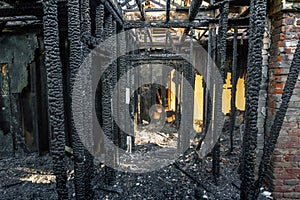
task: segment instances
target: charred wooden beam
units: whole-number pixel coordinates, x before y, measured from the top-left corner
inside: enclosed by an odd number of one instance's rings
[[[35,16],[16,16],[12,17],[0,17],[0,23],[5,22],[20,21],[29,21],[38,20],[39,22],[39,18]]]
[[[11,6],[0,6],[0,17],[4,17],[23,16],[36,16],[42,18],[44,14],[43,7],[41,1],[37,1],[35,2],[23,2],[17,5]],[[61,13],[67,13],[67,0],[63,1],[58,1],[57,7],[58,5],[58,11]]]
[[[201,5],[202,4],[202,0],[193,0],[191,3],[191,5],[189,11],[189,19],[190,21],[194,20],[198,13]]]
[[[174,165],[176,169],[177,169],[187,176],[189,178],[195,182],[198,186],[203,188],[204,189],[208,192],[212,193],[213,195],[213,191],[211,191],[210,187],[205,186],[203,183],[196,178],[185,170],[176,162],[172,165]]]
[[[63,92],[62,73],[62,65],[60,60],[59,45],[58,16],[57,18],[57,0],[49,0],[43,1],[44,15],[44,42],[46,54],[45,57],[45,63],[47,74],[48,96],[49,120],[52,133],[51,150],[52,155],[53,159],[53,169],[56,176],[56,187],[59,199],[68,199],[68,193],[66,185],[67,179],[66,169],[65,162],[65,125],[64,102]]]
[[[241,167],[242,171],[241,180],[241,199],[249,200],[256,198],[254,174],[255,170],[256,162],[255,156],[256,152],[257,142],[258,129],[256,125],[257,124],[258,114],[259,91],[260,91],[262,67],[262,55],[263,39],[265,30],[266,12],[267,2],[264,0],[252,0],[250,7],[250,15],[249,44],[248,57],[247,72],[247,76],[246,83],[247,81],[246,94],[246,102],[245,125],[245,131],[243,141],[243,149]]]
[[[42,17],[43,15],[43,8],[41,4],[42,3],[29,3],[31,4],[26,4],[18,6],[1,6],[0,9],[0,17],[7,17],[27,15],[32,15]]]
[[[189,9],[189,21],[193,21],[197,15],[199,11],[200,5],[201,7],[202,0],[193,0],[191,3],[191,5]],[[185,40],[189,32],[191,27],[190,26],[188,27],[184,30],[184,32],[180,38],[180,43],[183,43]]]
[[[206,27],[211,19],[210,17],[209,19],[198,21],[193,21],[191,22],[183,20],[174,20],[167,22],[149,21],[145,22],[141,21],[127,21],[124,23],[124,27],[125,29],[140,28],[148,27],[155,28],[182,28],[195,27],[199,27],[203,26]]]
[[[147,34],[152,45],[153,42],[153,39],[150,31],[148,27],[147,29]]]
[[[108,11],[114,18],[118,23],[121,26],[123,26],[123,22],[124,22],[121,12],[118,8],[112,1],[113,0],[101,0],[101,3],[106,6],[105,7]]]
[[[103,39],[102,35],[103,37],[104,23],[104,6],[103,4],[99,4],[98,6],[97,4],[96,11],[96,17],[95,21],[96,19],[95,35],[98,40],[103,40]]]
[[[214,147],[212,151],[212,170],[214,178],[215,183],[217,184],[217,181],[220,175],[220,140],[218,140]]]
[[[146,20],[144,8],[142,4],[141,0],[135,0],[140,12],[141,16],[141,20],[144,21]]]
[[[206,135],[209,131],[212,131],[212,126],[209,126],[210,121],[211,123],[212,117],[212,103],[213,99],[211,97],[213,94],[213,82],[211,73],[212,73],[213,62],[216,60],[216,42],[217,38],[216,33],[216,27],[212,25],[211,24],[209,28],[208,49],[208,59],[207,66],[205,70],[205,75],[206,79],[205,86],[205,98],[204,102],[205,106],[204,117],[205,115],[204,124],[204,130],[205,136],[203,137],[203,141]],[[199,142],[197,148],[196,147],[197,152],[200,149],[202,142]]]
[[[208,11],[217,9],[224,4],[224,1],[223,1],[213,4],[206,7],[199,7],[199,11]],[[169,10],[174,11],[182,11],[184,10],[189,11],[189,7],[181,6],[177,4],[172,1],[169,3],[177,8],[172,8]],[[152,12],[161,11],[165,11],[165,5],[161,4],[161,8],[145,8],[145,12]],[[122,11],[127,12],[137,12],[140,10],[136,9],[125,9]]]
[[[124,29],[129,30],[127,29],[142,28],[146,27],[157,28],[198,28],[202,27],[206,29],[208,28],[209,23],[218,23],[220,19],[216,18],[206,17],[208,18],[202,18],[198,20],[189,21],[185,20],[172,20],[167,22],[161,21],[132,21],[130,20],[124,21]],[[228,26],[231,27],[239,27],[244,28],[248,26],[249,24],[249,18],[247,17],[242,17],[240,18],[229,18],[228,21]]]
[[[166,40],[167,38],[170,43],[173,51],[174,52],[178,51],[177,50],[176,46],[172,37],[169,30],[168,29],[166,36]]]
[[[80,6],[78,0],[69,0],[68,5],[69,3],[68,14],[68,38],[70,42],[69,69],[70,76],[69,85],[69,92],[72,92],[71,86],[75,83],[77,74],[81,63],[82,57],[81,43],[80,16]],[[84,159],[82,159],[84,156],[84,148],[82,143],[81,143],[79,135],[75,127],[75,123],[73,118],[71,118],[72,145],[74,156],[74,167],[75,175],[74,179],[75,191],[76,199],[85,199],[85,184],[84,180],[85,178],[85,174]],[[69,101],[73,101],[71,95]]]
[[[232,65],[231,76],[231,82],[232,86],[231,91],[231,104],[230,109],[231,107],[230,120],[230,152],[234,151],[233,150],[233,133],[235,124],[236,108],[235,102],[236,100],[236,94],[237,76],[237,60],[238,52],[237,54],[238,42],[238,30],[235,26],[234,30],[233,47]]]
[[[163,12],[167,10],[164,8],[144,8],[145,13],[148,12]],[[123,12],[126,13],[135,12],[139,12],[139,9],[124,9]],[[172,8],[170,8],[170,11],[176,11],[176,9]]]
[[[201,40],[202,37],[206,34],[209,29],[205,29],[201,35],[200,32],[197,39],[198,41]]]
[[[112,118],[113,118],[112,113],[112,103],[111,99],[112,93],[112,88],[114,87],[112,79],[114,79],[114,69],[115,65],[113,62],[104,72],[102,76],[102,115],[103,127],[102,125],[103,133],[112,141],[114,141],[114,126]],[[105,167],[106,176],[105,177],[105,182],[107,185],[111,185],[115,179],[115,171],[112,167],[114,166],[115,162],[115,156],[113,147],[108,144],[105,148],[105,161],[107,165]],[[106,39],[112,36],[114,32],[114,23],[112,14],[105,18],[104,29],[105,39]],[[112,47],[111,51],[114,51],[114,45],[112,40],[109,40],[111,48]]]
[[[219,69],[224,82],[225,82],[226,77],[227,73],[225,67],[226,56],[227,42],[228,23],[229,7],[229,1],[227,0],[224,4],[224,5],[220,10],[219,29],[218,34],[219,38],[217,47],[217,66]]]
[[[144,47],[146,51],[146,54],[148,54],[148,45],[147,36],[147,32],[148,28],[146,27],[144,27],[144,33],[143,31],[144,35]]]
[[[129,120],[127,119],[125,114],[126,110],[127,103],[128,103],[126,99],[126,91],[128,92],[127,80],[127,76],[126,73],[127,71],[127,64],[128,64],[125,56],[123,55],[118,58],[118,70],[117,74],[118,82],[118,89],[119,87],[118,94],[118,99],[119,111],[118,109],[119,116],[118,114],[119,119],[118,120],[122,122],[128,122]],[[127,134],[128,133],[132,133],[126,128],[130,126],[130,124],[125,123],[125,127],[123,128],[119,127],[119,135],[118,146],[124,150],[126,150]],[[127,43],[125,32],[121,32],[118,36],[117,40],[119,45],[118,51],[118,55],[122,54],[122,53],[126,52],[126,41]],[[126,76],[125,78],[122,76]]]
[[[179,55],[181,54],[153,54],[151,55],[127,55],[127,58],[131,61],[152,61],[156,60],[160,61],[161,60],[162,62],[170,60],[183,60],[188,57],[187,56],[186,54]]]
[[[97,45],[91,45],[93,39],[91,35],[91,29],[90,6],[90,0],[83,0],[81,10],[82,21],[81,32],[81,43],[83,51],[83,58],[86,58],[90,52],[89,47]],[[84,184],[85,199],[93,199],[94,196],[92,188],[92,184],[91,182],[94,175],[94,168],[93,157],[89,151],[85,148],[93,148],[91,147],[83,147],[84,151],[84,158],[85,158],[83,162],[84,178],[83,180]],[[93,139],[94,139],[92,134],[93,130],[92,123],[93,125],[93,119],[92,115],[85,115],[84,119],[81,120],[85,123],[83,131],[87,134],[85,134],[85,144],[93,144]],[[89,110],[92,110],[92,106],[90,102],[92,99],[91,95],[95,95],[88,92],[92,90],[91,85],[92,85],[90,76],[82,87],[86,91],[86,95],[84,95],[82,103],[82,107],[84,107]],[[92,61],[89,59],[86,60],[90,65]],[[83,40],[87,40],[88,39],[87,45]]]
[[[201,7],[200,6],[199,11],[208,11],[218,9],[224,5],[224,3],[228,0],[224,0],[222,1],[216,2],[212,1],[210,5],[206,7]]]
[[[181,106],[180,108],[181,102],[180,94],[181,82],[182,84],[180,73],[181,75],[181,64],[177,63],[179,64],[175,65],[175,69],[177,73],[175,73],[175,78],[174,76],[175,82],[175,97],[176,95],[175,104],[176,108],[175,113],[176,111],[176,117],[175,122],[177,130],[179,129],[181,121]],[[180,136],[181,138],[180,134],[178,134],[178,138],[177,143],[179,144],[181,139]]]
[[[170,19],[170,4],[171,0],[167,0],[166,3],[166,21],[168,22]]]

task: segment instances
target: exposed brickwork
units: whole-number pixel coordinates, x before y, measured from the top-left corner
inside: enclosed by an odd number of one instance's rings
[[[272,185],[276,199],[281,200],[300,199],[300,76],[299,76],[289,107],[272,160],[270,180],[272,180]],[[298,41],[300,38],[300,12],[280,12],[273,16],[272,17],[272,26],[269,71],[268,104],[267,102],[268,114],[268,125],[272,123],[274,119],[274,115],[281,102],[281,96],[293,57]]]

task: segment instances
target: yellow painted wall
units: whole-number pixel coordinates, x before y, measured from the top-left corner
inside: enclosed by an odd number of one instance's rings
[[[202,83],[202,76],[200,75],[196,75],[195,82],[194,105],[194,128],[199,131],[199,124],[195,123],[203,122],[204,104],[204,89]],[[222,102],[222,110],[224,114],[230,113],[231,90],[232,85],[231,85],[230,81],[231,77],[231,73],[227,73],[226,85],[225,83],[223,87]],[[237,83],[236,104],[237,109],[241,110],[245,110],[245,77],[241,77],[243,78],[239,78]],[[175,84],[172,80],[173,80],[175,70],[174,70],[170,72],[169,87],[169,94],[171,97],[168,101],[168,109],[171,110],[175,111],[176,109],[176,104],[175,106],[176,98],[175,93],[176,89],[176,85]]]
[[[228,71],[226,82],[223,87],[222,102],[222,110],[224,114],[230,113],[230,109],[231,93],[231,88],[232,86],[230,82],[231,77],[231,73],[229,72]],[[236,105],[237,109],[241,110],[245,110],[245,78],[243,77],[241,78],[239,78],[237,83],[236,100]]]
[[[195,84],[194,101],[194,120],[203,120],[203,115],[204,105],[203,100],[204,102],[204,95],[203,97],[204,91],[202,83],[202,76],[198,75],[196,75]]]

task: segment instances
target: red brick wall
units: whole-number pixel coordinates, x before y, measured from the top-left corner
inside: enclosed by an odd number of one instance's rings
[[[284,122],[272,160],[270,181],[272,180],[275,197],[279,200],[285,200],[300,199],[300,76],[299,76],[289,107],[288,112],[285,118]],[[272,34],[269,67],[268,108],[268,125],[272,124],[276,110],[279,106],[282,92],[289,70],[296,46],[300,37],[300,13],[292,12],[281,12],[272,17]]]

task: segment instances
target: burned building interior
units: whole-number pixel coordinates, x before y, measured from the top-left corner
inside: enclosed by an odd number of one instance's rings
[[[0,0],[0,89],[0,199],[193,199],[300,199],[300,41],[300,1],[296,0]]]

